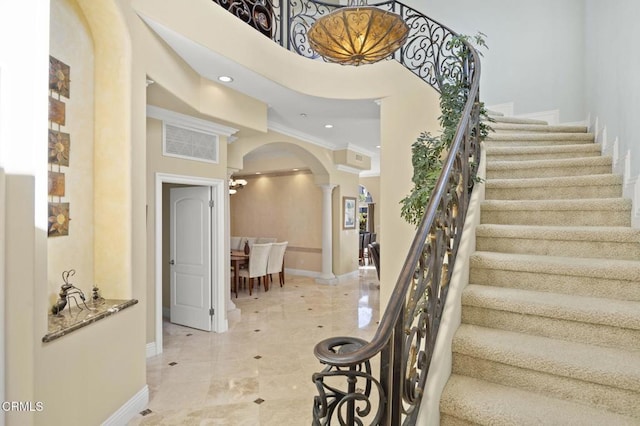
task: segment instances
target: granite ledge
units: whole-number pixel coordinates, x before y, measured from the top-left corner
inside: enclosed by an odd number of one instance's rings
[[[138,303],[137,299],[123,300],[105,299],[103,304],[95,304],[90,301],[87,303],[88,309],[84,305],[82,310],[77,307],[73,307],[70,311],[68,307],[60,314],[56,315],[49,313],[48,318],[48,333],[42,339],[42,343],[50,342],[68,334],[78,329],[82,328],[102,319],[112,315]]]

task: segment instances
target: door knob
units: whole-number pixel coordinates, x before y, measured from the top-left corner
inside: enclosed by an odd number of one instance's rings
[[[169,261],[170,266],[171,265],[174,265],[175,263],[175,262],[173,259]]]

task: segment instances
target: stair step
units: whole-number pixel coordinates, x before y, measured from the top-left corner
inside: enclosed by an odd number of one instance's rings
[[[492,179],[496,178],[501,179],[511,178],[516,179],[520,178],[543,177],[572,176],[583,175],[610,174],[612,170],[612,158],[608,156],[602,156],[600,157],[566,158],[562,159],[529,160],[509,161],[488,161],[486,167],[487,179]]]
[[[504,115],[504,113],[496,111],[488,110],[486,110],[486,114],[491,117],[503,117]]]
[[[540,132],[563,133],[585,133],[588,131],[587,126],[557,125],[522,124],[496,122],[488,124],[495,132]]]
[[[496,146],[501,147],[507,146],[511,147],[518,146],[533,146],[556,145],[565,145],[588,144],[594,143],[594,135],[591,133],[543,133],[539,132],[535,133],[503,133],[490,133],[484,141],[485,146],[492,147]]]
[[[574,342],[465,324],[461,324],[452,342],[454,373],[468,376],[526,390],[593,405],[622,414],[640,417],[640,353]]]
[[[640,302],[570,295],[470,284],[465,288],[462,298],[462,322],[479,326],[505,330],[582,343],[617,348],[640,352]]]
[[[492,179],[485,182],[485,200],[525,200],[560,199],[593,198],[619,198],[623,195],[622,190],[623,176],[610,174],[592,175],[519,179]]]
[[[532,146],[486,146],[485,151],[488,159],[492,160],[528,160],[551,159],[601,156],[601,145],[593,143],[585,143],[575,145],[554,145]]]
[[[494,141],[516,141],[520,140],[533,141],[555,141],[559,140],[574,141],[585,141],[594,142],[594,133],[542,133],[539,132],[535,133],[490,133],[485,140]]]
[[[595,297],[605,297],[619,300],[640,301],[640,261],[609,259],[578,258],[477,251],[470,257],[469,283],[502,287]]]
[[[506,253],[527,254],[589,258],[598,258],[632,260],[640,260],[640,229],[634,229],[626,227],[571,227],[483,224],[476,227],[476,250]]]
[[[575,226],[631,226],[631,199],[605,198],[603,199],[538,200],[485,200],[481,205],[481,223],[500,224],[562,226],[568,224]]]
[[[567,426],[606,425],[627,426],[638,425],[639,419],[600,410],[591,406],[553,398],[539,394],[459,375],[452,375],[445,388],[440,403],[441,425],[445,426],[473,424],[497,426],[541,426]]]
[[[548,125],[548,122],[541,120],[525,118],[521,118],[509,116],[492,116],[491,118],[497,123],[525,124],[544,125]]]

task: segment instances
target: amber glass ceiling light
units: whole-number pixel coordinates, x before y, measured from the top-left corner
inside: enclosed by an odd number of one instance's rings
[[[311,27],[308,32],[309,41],[312,48],[328,61],[346,65],[357,65],[375,63],[389,56],[403,44],[407,37],[409,28],[399,15],[371,6],[367,6],[366,1],[361,1],[358,6],[354,1],[350,1],[349,5],[338,9],[329,14],[318,19]]]

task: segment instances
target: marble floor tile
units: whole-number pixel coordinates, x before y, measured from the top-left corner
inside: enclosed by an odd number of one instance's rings
[[[314,346],[323,339],[340,335],[360,337],[368,341],[375,333],[379,316],[379,286],[374,268],[361,268],[358,277],[333,286],[317,284],[309,277],[287,276],[285,287],[273,286],[266,293],[262,287],[250,296],[245,290],[232,299],[241,312],[237,319],[231,319],[227,333],[209,333],[165,322],[163,326],[163,354],[147,359],[147,381],[150,391],[149,414],[138,414],[128,425],[272,425],[277,426],[311,424],[313,399],[317,391],[310,375],[323,369],[313,354]]]

